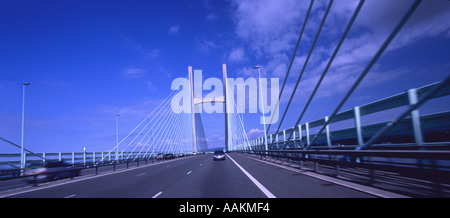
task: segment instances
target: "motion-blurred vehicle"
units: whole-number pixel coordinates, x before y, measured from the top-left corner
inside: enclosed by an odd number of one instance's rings
[[[182,153],[181,153],[176,156],[178,157],[182,157],[186,156]]]
[[[225,160],[225,154],[222,150],[218,150],[214,152],[213,159],[214,161],[219,160]]]
[[[175,158],[173,154],[164,154],[164,159],[174,159]]]
[[[164,159],[164,154],[162,153],[158,153],[160,154],[157,154],[156,158],[157,160],[161,160]]]
[[[77,167],[63,161],[49,161],[47,162],[37,163],[33,163],[27,164],[24,170],[20,176],[24,176],[26,181],[29,182],[42,181],[55,180],[65,178],[75,177],[80,175],[81,167]]]

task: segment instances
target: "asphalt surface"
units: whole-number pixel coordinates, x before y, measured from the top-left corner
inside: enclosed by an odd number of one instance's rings
[[[347,197],[364,198],[373,196],[362,192],[297,173],[235,154],[228,154],[226,161],[214,161],[211,154],[188,157],[151,165],[144,165],[127,170],[68,180],[50,185],[44,185],[25,190],[19,190],[7,197],[24,198],[44,197],[49,198],[264,198],[269,197],[263,189],[271,193],[274,197],[283,198],[321,197],[328,198],[336,197],[343,198]],[[247,174],[242,171],[243,168]]]

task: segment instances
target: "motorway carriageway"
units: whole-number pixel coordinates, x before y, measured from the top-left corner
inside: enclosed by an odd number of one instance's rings
[[[125,170],[101,174],[97,176],[88,176],[78,177],[74,179],[55,182],[51,185],[41,185],[37,187],[18,190],[12,193],[0,194],[0,197],[27,198],[37,197],[42,198],[268,198],[311,198],[321,197],[328,198],[337,197],[341,198],[346,197],[360,198],[377,197],[368,193],[309,176],[237,154],[232,153],[227,155],[226,161],[214,161],[211,154],[193,156],[162,162],[155,164],[143,165]]]

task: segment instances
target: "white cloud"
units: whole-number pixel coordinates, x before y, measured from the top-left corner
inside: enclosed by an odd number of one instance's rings
[[[159,57],[161,53],[161,50],[159,49],[152,49],[147,51],[141,53],[145,54],[144,55],[144,59],[151,59]]]
[[[235,19],[237,24],[236,33],[240,38],[249,43],[250,48],[259,55],[269,55],[273,53],[283,52],[292,48],[291,44],[292,40],[295,40],[298,34],[296,32],[299,28],[295,25],[301,16],[302,9],[305,4],[299,4],[296,0],[282,1],[284,2],[269,0],[251,0],[249,1],[234,1],[233,3],[236,8],[235,15]]]
[[[250,140],[264,136],[264,131],[260,129],[254,128],[252,130],[251,128],[247,134],[248,139]]]
[[[218,19],[219,17],[215,14],[211,13],[206,16],[206,20],[213,21]]]
[[[180,27],[178,24],[170,27],[168,32],[170,36],[171,35],[174,35],[178,33],[180,28]]]
[[[228,57],[228,60],[231,62],[241,62],[245,60],[245,53],[244,48],[240,47],[238,48],[233,48]]]
[[[133,67],[130,67],[126,69],[121,73],[125,76],[129,78],[140,78],[146,75],[148,72],[142,69]]]
[[[196,49],[201,52],[207,54],[213,50],[219,47],[218,46],[218,45],[212,41],[206,40],[202,39],[204,40],[197,40],[195,41],[196,45]]]
[[[160,56],[161,54],[161,50],[159,49],[153,48],[155,49],[150,49],[144,48],[144,46],[133,39],[127,36],[124,35],[120,37],[126,45],[131,48],[135,50],[141,54],[144,58],[145,59],[152,59]]]

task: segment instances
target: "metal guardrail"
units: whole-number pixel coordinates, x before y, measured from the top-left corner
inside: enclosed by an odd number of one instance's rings
[[[368,170],[371,184],[377,179],[373,171],[394,173],[405,178],[418,179],[431,182],[439,195],[442,194],[443,183],[448,188],[450,184],[450,151],[433,151],[411,150],[310,150],[241,150],[235,152],[253,155],[261,159],[272,159],[283,162],[296,163],[301,169],[305,169],[303,165],[307,162],[312,164],[314,172],[319,172],[319,166],[326,166],[333,169],[336,177],[340,177],[343,169],[350,171],[356,171],[360,169]]]
[[[114,155],[108,156],[102,160],[104,152],[69,152],[65,153],[59,152],[61,153],[26,153],[26,163],[44,163],[50,161],[65,161],[73,166],[80,167],[84,169],[89,168],[95,168],[95,174],[98,174],[98,167],[109,166],[113,166],[113,171],[115,171],[116,165],[126,165],[127,169],[129,164],[136,163],[138,167],[140,162],[144,162],[146,165],[148,161],[157,161],[156,154],[149,155],[143,158],[144,155],[137,152],[125,152],[116,159]],[[19,177],[22,171],[20,168],[20,153],[10,153],[8,154],[0,154],[0,169],[0,180],[4,180]],[[124,157],[132,157],[127,159]]]
[[[156,162],[164,161],[167,159],[157,159],[156,156],[140,158],[127,159],[111,160],[110,161],[106,160],[99,162],[98,160],[94,161],[74,163],[69,167],[65,170],[61,170],[56,173],[65,172],[70,172],[70,175],[65,177],[73,179],[76,176],[74,172],[76,171],[83,170],[92,169],[94,175],[98,175],[100,173],[99,169],[109,167],[111,168],[110,171],[115,171],[119,168],[124,168],[128,169],[131,164],[135,164],[137,168],[142,164],[147,165],[150,163],[152,164]],[[18,178],[23,179],[29,180],[33,186],[37,186],[39,180],[39,176],[54,174],[55,172],[44,173],[31,175],[21,175],[23,171],[19,168],[15,168],[17,169],[0,170],[0,181],[16,179]],[[56,160],[51,160],[47,159],[46,161],[58,161]],[[174,157],[170,159],[178,158],[179,157]]]
[[[53,160],[69,162],[73,165],[78,164],[89,166],[99,162],[104,157],[104,162],[110,162],[116,160],[115,153],[112,153],[106,157],[103,155],[108,152],[53,152],[49,153],[43,152],[45,153],[25,153],[25,164],[28,163],[44,162]],[[13,168],[20,168],[20,153],[4,153],[0,155],[0,170],[6,166],[9,166]],[[122,161],[126,159],[126,157],[139,158],[143,156],[141,153],[141,155],[136,152],[125,152],[118,156],[118,160]],[[156,156],[154,153],[150,158]]]
[[[286,143],[288,148],[293,144],[302,148],[309,146],[313,149],[317,146],[322,146],[333,147],[341,141],[345,141],[350,143],[350,147],[362,146],[366,140],[372,136],[383,126],[390,122],[384,122],[362,126],[362,120],[364,116],[397,108],[414,104],[419,99],[431,90],[441,84],[435,83],[416,89],[411,89],[405,92],[390,97],[348,110],[338,113],[329,124],[326,128],[324,133],[318,136],[316,144],[310,140],[316,136],[316,134],[311,133],[311,129],[323,126],[328,120],[327,116],[321,119],[310,122],[307,122],[292,128],[286,129],[277,134],[270,134],[267,139],[271,149],[279,149]],[[408,140],[411,145],[419,145],[424,148],[428,145],[433,146],[437,143],[447,146],[450,144],[450,135],[444,135],[445,141],[430,141],[431,137],[427,137],[432,131],[437,130],[450,129],[450,111],[443,111],[438,113],[421,116],[418,109],[411,113],[411,115],[400,122],[388,133],[392,135],[403,136],[408,135]],[[332,131],[330,130],[332,125],[338,122],[352,120],[354,121],[354,127]],[[264,146],[264,137],[250,141],[250,146],[254,149],[262,149]],[[450,95],[450,87],[447,86],[429,98],[434,99]],[[293,133],[293,137],[288,141],[286,135]],[[379,140],[376,144],[380,145],[384,142]],[[389,142],[388,143],[395,144],[400,142]]]

